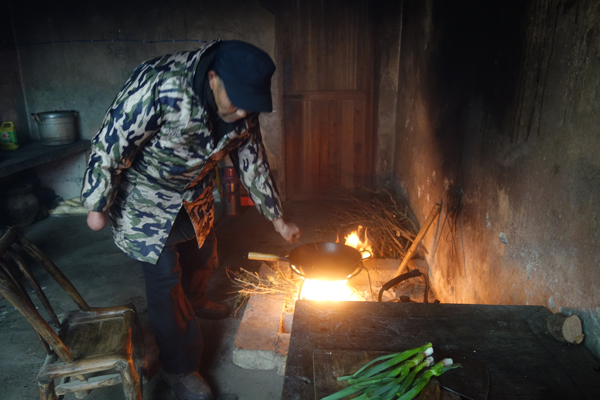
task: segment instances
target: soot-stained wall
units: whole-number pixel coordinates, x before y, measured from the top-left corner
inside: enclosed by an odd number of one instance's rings
[[[235,39],[250,42],[267,51],[277,62],[275,44],[275,17],[261,6],[258,1],[246,0],[201,1],[187,0],[160,1],[154,0],[57,1],[9,0],[10,7],[5,20],[13,25],[20,64],[20,69],[25,97],[24,106],[16,105],[21,114],[60,110],[75,110],[79,112],[81,138],[90,139],[100,128],[105,112],[135,67],[144,61],[160,55],[197,48],[201,43],[193,41],[210,41],[216,39]],[[280,187],[283,188],[281,170],[282,123],[279,103],[275,102],[273,113],[260,115],[270,163]],[[65,198],[79,194],[84,157],[64,161],[70,165],[58,165],[62,173],[56,173],[57,168],[38,169],[38,174],[45,175],[50,184],[55,187],[78,174],[78,178],[60,194]],[[20,129],[31,134],[34,139],[39,137],[36,122],[26,117],[20,121]],[[278,99],[279,76],[277,72],[272,82],[274,99]],[[157,41],[161,43],[144,43],[140,41]]]
[[[587,346],[600,355],[600,222],[600,19],[600,3],[591,0],[463,1],[404,0],[394,161],[394,168],[399,190],[407,196],[419,220],[423,221],[435,203],[443,202],[444,209],[438,222],[431,227],[426,240],[432,283],[438,296],[443,302],[545,305],[553,311],[575,312],[583,319]]]

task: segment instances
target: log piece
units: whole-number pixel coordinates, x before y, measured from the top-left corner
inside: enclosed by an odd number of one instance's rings
[[[547,319],[547,327],[550,334],[556,339],[562,342],[579,344],[583,341],[584,337],[582,330],[582,326],[580,318],[576,315],[568,316],[562,313],[556,313],[551,315]]]
[[[407,252],[397,270],[396,271],[395,276],[399,276],[403,273],[405,268],[416,252],[418,247],[420,246],[423,238],[427,232],[430,226],[438,215],[441,209],[441,205],[436,203],[432,209],[425,222],[413,242],[413,243]]]

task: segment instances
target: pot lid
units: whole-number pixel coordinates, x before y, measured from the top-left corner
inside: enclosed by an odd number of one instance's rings
[[[69,110],[59,110],[61,111],[56,111],[44,112],[33,114],[34,115],[40,118],[57,118],[72,117],[76,112],[77,111]]]

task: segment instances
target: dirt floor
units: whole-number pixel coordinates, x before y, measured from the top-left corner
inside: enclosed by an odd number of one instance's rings
[[[143,386],[144,400],[175,400],[175,396],[163,383],[158,374],[158,352],[148,320],[143,276],[140,264],[127,257],[113,244],[109,229],[94,233],[86,227],[85,216],[51,217],[37,222],[24,230],[25,236],[35,243],[59,266],[92,307],[120,305],[133,301],[138,310],[144,331],[150,371],[150,381]],[[236,315],[220,321],[201,320],[205,345],[201,372],[212,386],[219,400],[260,400],[279,399],[284,379],[273,371],[243,370],[232,363],[234,342],[243,313],[242,309]],[[274,230],[271,223],[263,219],[255,208],[244,208],[242,215],[235,217],[222,217],[216,224],[221,267],[213,273],[209,287],[209,298],[233,306],[235,294],[231,293],[234,289],[225,272],[226,268],[258,269],[260,262],[247,260],[244,255],[249,251],[283,254],[298,245],[286,243]],[[36,376],[46,356],[31,327],[17,310],[5,299],[0,299],[0,398],[4,400],[38,399]],[[336,240],[325,232],[331,210],[327,205],[310,203],[286,204],[286,217],[297,223],[303,231],[302,243],[319,240]],[[40,282],[58,313],[74,309],[74,305],[51,279],[40,273]],[[91,400],[112,400],[124,398],[121,387],[117,386],[93,391],[87,398]],[[33,265],[34,272],[40,272],[40,268]],[[76,397],[68,394],[67,399]]]

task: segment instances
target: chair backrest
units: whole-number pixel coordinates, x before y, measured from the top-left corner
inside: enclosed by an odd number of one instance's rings
[[[73,362],[73,357],[56,332],[39,313],[17,276],[15,264],[33,288],[37,296],[50,317],[52,324],[59,328],[60,323],[54,310],[25,260],[18,252],[13,249],[12,245],[16,243],[48,272],[73,300],[80,310],[89,311],[90,307],[67,278],[49,258],[35,245],[18,233],[17,228],[11,227],[0,237],[0,292],[30,323],[36,332],[47,354],[51,354],[51,348],[65,364]]]

